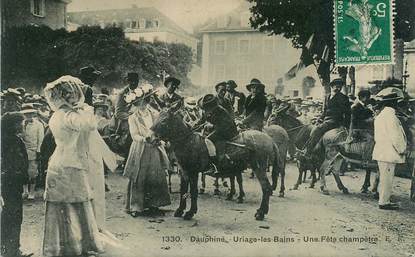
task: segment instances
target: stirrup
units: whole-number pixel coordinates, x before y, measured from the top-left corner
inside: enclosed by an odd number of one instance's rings
[[[204,175],[210,175],[214,176],[218,174],[220,174],[215,164],[214,163],[210,163],[211,166],[209,170],[202,172]]]

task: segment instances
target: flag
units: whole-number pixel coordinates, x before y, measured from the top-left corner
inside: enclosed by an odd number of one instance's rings
[[[304,67],[303,63],[300,60],[300,62],[296,64],[291,68],[290,69],[284,76],[284,77],[286,81],[295,78],[299,71],[303,69]]]
[[[297,75],[299,71],[307,67],[312,64],[315,64],[315,59],[320,61],[320,65],[324,65],[328,64],[329,58],[330,49],[323,41],[313,34],[312,34],[303,48],[302,51],[299,62],[291,68],[289,70],[284,76],[287,81],[293,78]],[[316,67],[317,69],[320,67]]]

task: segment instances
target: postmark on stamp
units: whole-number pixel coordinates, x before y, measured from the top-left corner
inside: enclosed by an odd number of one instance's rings
[[[334,0],[334,16],[336,51],[336,65],[341,66],[375,64],[391,64],[394,62],[393,25],[393,0]]]

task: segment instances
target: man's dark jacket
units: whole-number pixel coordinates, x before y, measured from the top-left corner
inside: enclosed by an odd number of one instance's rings
[[[4,198],[10,195],[22,194],[23,190],[23,185],[27,183],[29,178],[28,171],[28,158],[26,149],[24,143],[21,138],[15,135],[10,136],[6,136],[2,138],[1,151],[1,194]]]
[[[265,95],[258,95],[254,97],[251,95],[249,95],[246,100],[245,105],[245,118],[243,121],[244,124],[251,128],[262,129],[264,120],[264,116],[265,110],[267,106],[267,101]]]
[[[209,137],[213,142],[222,141],[227,141],[233,138],[238,135],[237,127],[234,121],[226,110],[222,106],[218,106],[210,112],[206,114],[206,120],[214,126],[214,131]]]
[[[333,96],[329,95],[326,101],[326,106],[324,110],[322,118],[326,122],[333,122],[337,126],[344,126],[347,128],[349,127],[351,118],[351,106],[349,100],[347,96],[339,92]]]
[[[1,241],[2,255],[6,256],[19,256],[21,226],[23,219],[23,198],[22,200],[23,185],[27,183],[29,178],[28,171],[28,158],[24,142],[21,138],[15,135],[2,135],[1,154],[1,195],[4,201],[4,205],[1,212]]]
[[[234,117],[234,113],[233,108],[231,103],[228,99],[223,97],[224,98],[217,97],[218,101],[218,105],[224,108],[228,113],[233,120]]]

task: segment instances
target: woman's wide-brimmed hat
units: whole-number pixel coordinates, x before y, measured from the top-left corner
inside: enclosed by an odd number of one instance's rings
[[[265,86],[259,79],[253,78],[248,85],[246,85],[247,90],[250,91],[252,87],[258,87],[262,89],[262,90],[265,89]]]
[[[218,102],[216,97],[212,94],[207,94],[198,100],[198,103],[199,107],[205,110],[208,110],[213,108],[217,106],[218,106]]]
[[[402,90],[398,88],[394,87],[389,87],[382,90],[376,94],[376,99],[378,102],[395,101],[401,100],[404,99],[404,94]]]
[[[178,79],[174,77],[169,77],[167,78],[166,78],[164,82],[164,86],[168,87],[166,86],[170,83],[172,83],[173,86],[177,88],[180,84],[182,82]]]
[[[69,75],[65,75],[52,82],[48,83],[47,84],[44,90],[44,92],[47,102],[53,111],[57,111],[62,105],[66,105],[71,106],[66,100],[63,95],[66,94],[71,94],[73,98],[75,98],[77,104],[84,103],[85,99],[82,89],[85,86],[80,79]]]
[[[15,89],[20,93],[20,96],[24,96],[26,92],[25,88],[21,87]]]
[[[16,100],[14,101],[20,102],[22,101],[22,97],[20,96],[20,92],[15,89],[11,88],[9,88],[3,92],[2,98],[5,99],[9,99]]]
[[[125,96],[125,101],[130,104],[133,104],[141,100],[149,97],[153,95],[157,92],[151,84],[145,84],[139,87],[138,87],[130,93]]]
[[[378,98],[377,101],[378,102],[383,103],[381,102],[397,101],[404,99],[401,97],[396,93],[391,93],[393,94],[386,95]]]

